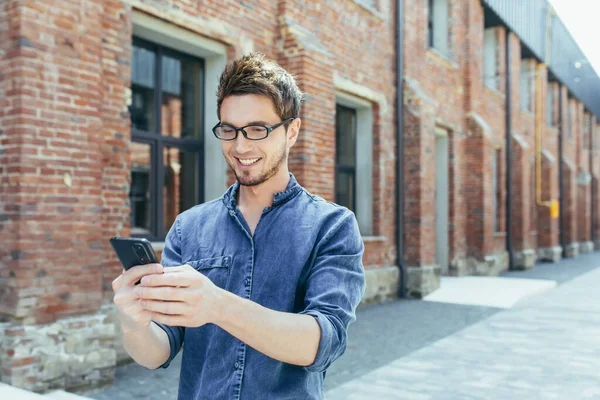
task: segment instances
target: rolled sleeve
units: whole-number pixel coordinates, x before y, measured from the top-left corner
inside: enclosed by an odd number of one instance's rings
[[[310,372],[323,372],[338,358],[345,352],[347,341],[347,330],[349,325],[356,320],[356,309],[364,294],[365,288],[364,268],[362,262],[362,256],[364,252],[364,246],[354,214],[347,210],[324,236],[317,246],[317,256],[306,282],[305,309],[300,314],[312,315],[316,320],[321,330],[321,336],[316,357],[312,364],[303,368]]]
[[[168,359],[158,368],[167,368],[179,352],[183,344],[185,328],[181,327],[173,327],[152,321],[157,325],[164,330],[168,337],[170,346],[170,354]]]
[[[177,266],[182,265],[181,251],[180,246],[180,227],[179,216],[173,224],[168,233],[165,240],[165,245],[161,257],[161,263],[164,267]],[[151,321],[154,323],[165,331],[169,339],[170,351],[170,355],[167,361],[158,368],[167,368],[181,349],[184,341],[185,332],[185,328],[176,326],[174,327]]]

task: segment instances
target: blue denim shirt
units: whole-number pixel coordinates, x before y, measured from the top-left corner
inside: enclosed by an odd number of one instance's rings
[[[285,191],[275,194],[272,207],[265,207],[253,237],[236,203],[237,183],[230,187],[222,198],[196,206],[180,214],[167,235],[161,262],[165,267],[187,264],[204,274],[218,286],[270,309],[313,316],[321,328],[321,338],[316,359],[312,365],[303,367],[277,361],[255,350],[215,325],[210,324],[197,328],[171,327],[159,324],[168,334],[171,350],[170,358],[162,367],[166,368],[185,342],[179,386],[179,399],[244,400],[322,399],[326,368],[345,352],[348,326],[355,320],[355,310],[364,293],[365,285],[362,257],[364,247],[354,214],[345,208],[308,193],[290,173],[290,183]]]

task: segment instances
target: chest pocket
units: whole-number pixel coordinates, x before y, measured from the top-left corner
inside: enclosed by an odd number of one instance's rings
[[[196,260],[192,260],[185,262],[190,266],[207,277],[217,286],[223,289],[227,289],[231,265],[232,265],[232,256],[217,256],[219,257],[204,258]]]

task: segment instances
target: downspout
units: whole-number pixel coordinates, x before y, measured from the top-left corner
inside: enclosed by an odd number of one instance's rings
[[[404,244],[403,240],[404,234],[404,151],[403,124],[403,37],[404,19],[403,0],[397,0],[396,5],[396,101],[396,130],[397,134],[396,165],[396,222],[397,260],[400,271],[399,288],[399,297],[406,297],[407,275],[407,270],[404,261]]]
[[[511,31],[507,28],[506,33],[506,82],[506,86],[505,90],[506,94],[506,110],[505,114],[506,118],[505,122],[506,140],[505,148],[506,156],[506,242],[506,248],[509,260],[509,270],[514,270],[514,257],[512,247],[512,187],[511,183],[512,179],[511,129],[512,121],[511,109],[512,103],[511,80],[511,39],[510,35]]]
[[[562,96],[563,90],[559,85],[559,94],[558,98],[559,104],[559,116],[558,127],[559,133],[558,137],[559,151],[559,241],[562,248],[562,257],[566,257],[566,250],[564,230],[564,186],[563,181],[564,177],[563,164],[563,101]]]
[[[536,202],[537,206],[549,207],[551,211],[551,218],[555,218],[559,206],[555,200],[542,200],[541,176],[542,162],[542,151],[543,147],[542,142],[542,129],[543,125],[542,104],[543,99],[542,86],[542,77],[540,71],[544,68],[545,64],[541,63],[537,65],[536,72],[536,113],[535,126],[536,130],[535,137],[536,177]]]
[[[594,185],[593,162],[593,120],[591,113],[588,120],[589,122],[588,131],[589,139],[588,143],[589,147],[589,171],[591,179],[590,182],[590,216],[591,220],[590,227],[590,239],[593,245],[593,249],[595,249],[595,231],[594,226],[595,222],[594,211]]]

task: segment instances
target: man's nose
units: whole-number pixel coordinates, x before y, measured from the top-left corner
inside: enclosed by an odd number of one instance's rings
[[[241,154],[247,153],[251,151],[253,147],[252,141],[245,138],[242,132],[243,131],[239,131],[236,139],[235,140],[235,147],[236,153]]]

